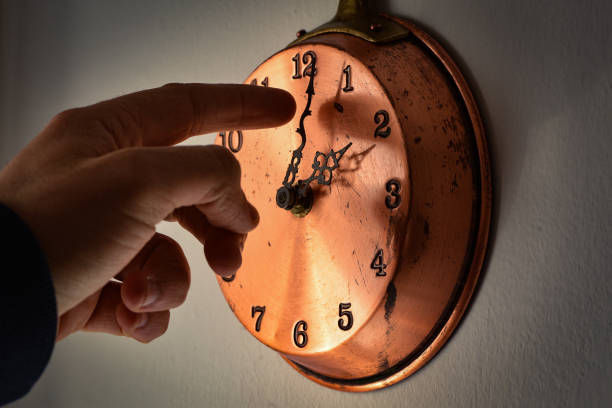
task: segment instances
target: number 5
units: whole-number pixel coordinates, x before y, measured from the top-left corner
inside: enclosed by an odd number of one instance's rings
[[[351,307],[351,303],[339,303],[339,315],[340,319],[338,321],[338,325],[340,329],[346,331],[351,329],[353,325],[353,317],[352,312],[347,310]],[[343,315],[347,317],[346,323],[343,318]]]

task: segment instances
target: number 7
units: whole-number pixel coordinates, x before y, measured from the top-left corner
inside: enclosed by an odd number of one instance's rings
[[[254,317],[256,313],[260,313],[256,321],[255,327],[256,333],[260,331],[262,319],[265,313],[266,306],[252,306],[251,312],[251,316]]]

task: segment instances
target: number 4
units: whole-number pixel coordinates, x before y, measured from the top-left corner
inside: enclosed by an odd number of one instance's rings
[[[385,268],[388,265],[384,264],[383,257],[383,249],[378,249],[375,254],[370,266],[371,266],[371,268],[377,271],[375,276],[386,276],[386,272]]]

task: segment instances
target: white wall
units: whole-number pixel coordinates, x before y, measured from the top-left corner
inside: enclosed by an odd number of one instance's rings
[[[161,225],[160,230],[177,237],[187,252],[193,274],[193,287],[185,305],[174,312],[170,329],[163,338],[144,346],[123,338],[80,333],[58,344],[48,369],[32,393],[13,407],[179,407],[202,406],[302,407],[563,406],[603,406],[612,404],[612,253],[611,248],[612,164],[612,33],[609,22],[612,5],[608,0],[586,1],[397,0],[380,3],[380,10],[411,17],[432,30],[457,56],[476,89],[487,124],[495,174],[494,230],[486,269],[480,287],[462,325],[442,352],[418,374],[387,390],[359,395],[327,390],[299,376],[273,352],[250,337],[229,311],[196,241],[173,226]],[[0,164],[5,164],[58,111],[135,90],[157,86],[167,82],[240,82],[258,63],[288,43],[299,28],[312,28],[332,16],[337,2],[321,0],[93,1],[0,1],[2,35]],[[211,136],[203,136],[193,142],[208,143]]]

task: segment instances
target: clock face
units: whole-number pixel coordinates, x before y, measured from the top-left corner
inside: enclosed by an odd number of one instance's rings
[[[242,167],[242,188],[260,213],[260,224],[246,239],[241,267],[232,278],[217,278],[229,306],[247,330],[259,340],[279,352],[291,366],[310,379],[328,387],[348,391],[366,391],[385,387],[404,379],[428,362],[452,335],[468,305],[484,261],[491,215],[491,180],[486,138],[475,100],[458,67],[439,44],[413,23],[380,15],[380,24],[359,25],[366,20],[332,20],[265,61],[247,78],[247,84],[285,89],[295,97],[298,111],[291,122],[279,128],[253,131],[225,130],[215,140],[235,154]],[[367,30],[400,35],[392,41],[366,41]],[[339,10],[352,10],[350,2],[342,2]]]
[[[288,356],[305,356],[327,352],[349,341],[364,325],[382,302],[397,266],[410,205],[410,176],[403,134],[393,106],[380,82],[366,65],[339,49],[320,44],[294,46],[273,56],[256,69],[246,81],[254,86],[269,86],[287,90],[294,96],[297,106],[296,115],[288,124],[274,129],[242,131],[236,130],[221,132],[215,140],[232,151],[241,164],[243,188],[248,199],[260,211],[260,225],[249,234],[244,247],[242,265],[233,278],[219,279],[220,286],[232,310],[245,327],[262,342]],[[299,180],[310,180],[312,204],[309,212],[299,217],[277,205],[276,195],[279,188]],[[301,154],[297,170],[291,175],[288,170],[298,149]]]

